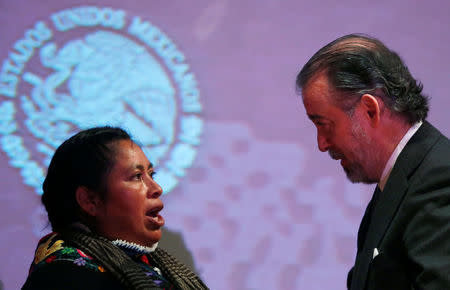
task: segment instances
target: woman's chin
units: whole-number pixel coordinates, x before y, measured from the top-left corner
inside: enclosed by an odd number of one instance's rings
[[[145,240],[145,245],[150,247],[151,246],[156,243],[161,239],[162,235],[162,233],[161,228],[160,228],[156,230],[152,230],[149,234],[148,232],[146,239]]]

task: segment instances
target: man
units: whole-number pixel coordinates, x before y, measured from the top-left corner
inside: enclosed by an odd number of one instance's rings
[[[378,184],[364,215],[358,233],[356,262],[348,274],[347,283],[348,289],[450,289],[450,141],[425,120],[428,112],[428,100],[422,93],[422,86],[412,76],[398,55],[378,40],[367,36],[353,34],[339,38],[319,50],[302,69],[297,77],[296,85],[301,92],[307,115],[317,127],[317,139],[319,150],[326,152],[335,160],[339,160],[350,181]]]

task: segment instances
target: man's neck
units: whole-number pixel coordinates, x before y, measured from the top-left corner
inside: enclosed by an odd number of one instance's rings
[[[382,174],[379,182],[378,185],[381,190],[383,190],[394,166],[398,157],[403,150],[406,145],[412,137],[415,134],[422,124],[421,120],[420,122],[417,123],[411,126],[399,142],[394,150],[391,154],[382,172]]]
[[[389,159],[399,143],[408,131],[412,126],[412,125],[399,118],[389,118],[382,123],[375,138],[376,138],[376,143],[379,149],[376,151],[379,155],[377,167],[377,171],[379,176],[379,180],[381,179],[383,171]]]

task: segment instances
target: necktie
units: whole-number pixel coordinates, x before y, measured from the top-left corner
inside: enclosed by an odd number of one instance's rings
[[[358,231],[357,246],[357,255],[354,267],[350,271],[347,278],[347,286],[350,290],[354,281],[353,277],[356,272],[360,271],[362,265],[358,262],[358,258],[364,248],[364,244],[366,240],[367,233],[370,225],[374,209],[381,192],[380,188],[377,186],[369,203],[367,207],[362,220]],[[353,285],[353,289],[357,286]]]
[[[365,212],[359,229],[358,232],[357,249],[358,253],[362,250],[364,243],[366,239],[368,229],[371,221],[373,210],[375,206],[381,192],[380,188],[377,185],[371,200],[368,205]]]

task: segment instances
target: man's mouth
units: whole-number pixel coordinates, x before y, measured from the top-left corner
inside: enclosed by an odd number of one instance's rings
[[[345,169],[347,165],[347,162],[344,155],[332,150],[329,150],[328,152],[330,156],[333,160],[340,160],[340,165]]]

